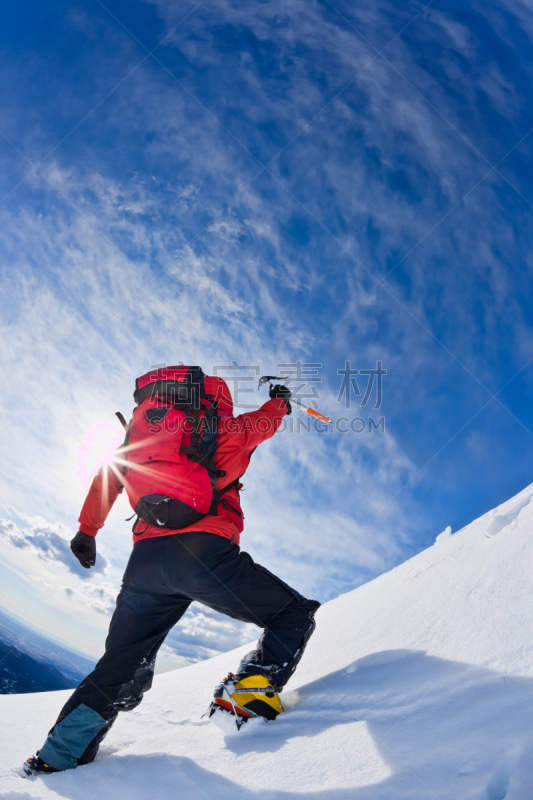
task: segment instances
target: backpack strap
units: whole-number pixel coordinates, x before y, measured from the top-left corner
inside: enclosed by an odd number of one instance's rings
[[[126,430],[127,430],[128,425],[125,418],[122,413],[120,411],[116,412],[114,412],[120,422],[125,431]]]
[[[186,454],[189,459],[206,467],[212,476],[216,479],[218,471],[212,458],[216,449],[209,446],[204,440],[204,434],[211,434],[218,437],[218,425],[217,404],[215,401],[209,408],[205,408],[203,418],[201,418],[199,410],[177,404],[173,407],[182,409],[192,422],[192,429],[191,444],[188,446],[180,446],[180,452]]]
[[[224,494],[228,491],[234,486],[239,492],[240,482],[240,476],[213,494],[213,499],[208,513],[211,515],[216,515],[217,511],[217,507]]]
[[[128,455],[132,423],[132,419],[128,424],[120,412],[116,412],[116,415],[125,429],[125,436],[123,444],[117,448],[117,453],[124,461],[128,462]],[[125,476],[128,470],[127,464],[123,464],[119,469],[123,476]]]

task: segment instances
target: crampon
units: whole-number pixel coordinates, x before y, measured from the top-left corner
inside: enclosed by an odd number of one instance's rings
[[[34,776],[50,774],[60,771],[44,762],[39,756],[38,751],[35,756],[30,756],[24,763],[22,768],[26,776],[32,777]]]
[[[209,708],[209,717],[226,733],[237,733],[245,723],[255,720],[270,721],[275,719],[284,709],[278,694],[265,676],[261,675],[246,676],[238,681],[233,673],[229,674],[215,690],[214,699]]]

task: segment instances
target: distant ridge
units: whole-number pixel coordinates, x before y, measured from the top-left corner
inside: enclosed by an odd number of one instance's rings
[[[27,627],[10,615],[0,611],[0,694],[12,694],[48,691],[73,688],[93,669],[94,662],[64,648]]]
[[[72,678],[68,678],[52,665],[36,660],[13,645],[0,641],[0,694],[13,694],[49,691],[71,688],[78,684]]]

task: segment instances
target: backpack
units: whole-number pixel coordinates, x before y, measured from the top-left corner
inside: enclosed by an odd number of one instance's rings
[[[216,479],[227,474],[215,466],[219,425],[219,403],[230,396],[225,382],[218,378],[207,378],[223,390],[216,395],[207,394],[205,383],[206,377],[200,367],[175,366],[157,369],[137,378],[134,399],[137,405],[127,430],[124,453],[127,462],[124,482],[130,503],[137,517],[133,526],[134,535],[142,535],[149,525],[177,530],[195,523],[208,514],[216,514],[223,495],[233,486],[241,488],[237,479],[216,492]],[[234,503],[224,503],[221,512],[242,529],[242,514]],[[140,519],[146,522],[146,527],[139,531],[135,530]]]

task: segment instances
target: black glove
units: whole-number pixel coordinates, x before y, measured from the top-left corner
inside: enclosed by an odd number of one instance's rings
[[[288,409],[287,414],[292,414],[292,409],[289,401],[291,397],[291,392],[287,387],[283,385],[277,384],[270,389],[269,394],[271,399],[277,398],[281,399],[285,401]]]
[[[71,541],[70,545],[73,553],[79,561],[82,566],[88,569],[95,565],[96,553],[96,548],[95,537],[89,535],[79,531]]]

